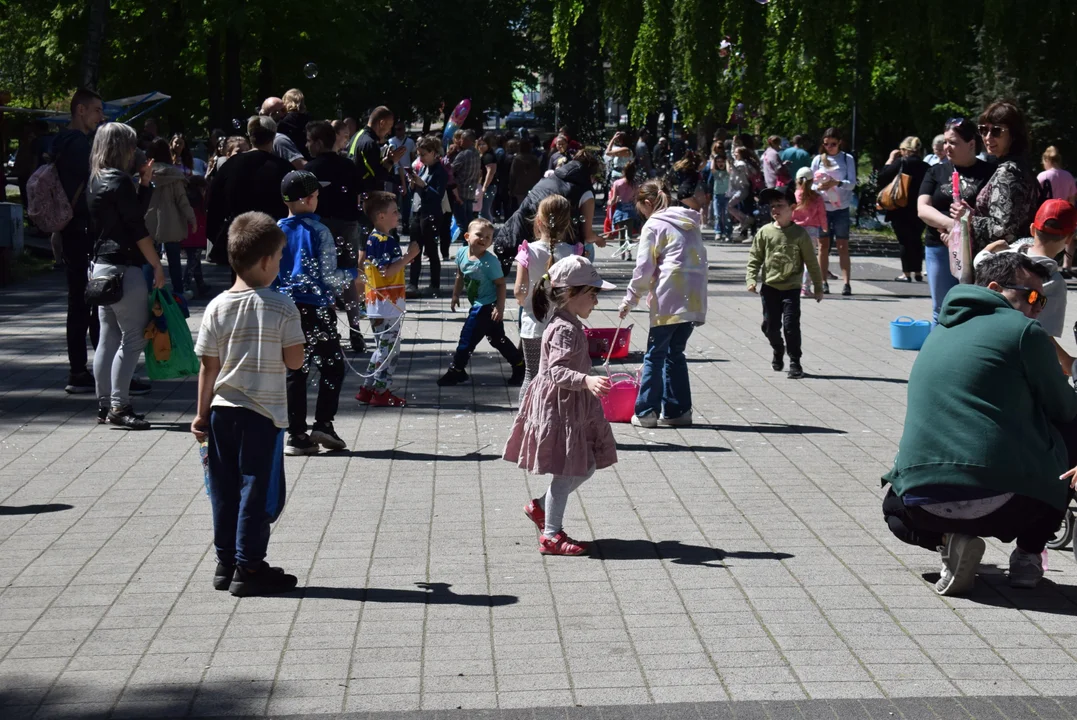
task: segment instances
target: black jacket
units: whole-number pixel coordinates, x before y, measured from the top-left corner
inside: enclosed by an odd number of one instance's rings
[[[356,163],[362,177],[361,192],[366,193],[386,190],[386,184],[394,183],[394,175],[382,164],[381,144],[371,127],[365,126],[349,144],[348,157]]]
[[[55,164],[62,185],[69,202],[78,194],[78,199],[72,205],[73,217],[83,220],[88,219],[87,193],[88,187],[91,144],[92,137],[78,130],[68,128],[63,130],[54,138],[49,156]]]
[[[910,179],[907,205],[902,208],[898,208],[886,212],[886,219],[892,222],[895,218],[901,221],[918,221],[917,207],[919,192],[929,167],[920,157],[899,157],[896,161],[880,169],[877,180],[877,186],[880,191],[884,188],[901,172],[909,175]]]
[[[211,254],[212,262],[227,263],[227,230],[231,220],[240,214],[250,211],[264,212],[275,219],[287,217],[287,209],[283,202],[281,191],[281,183],[285,175],[294,168],[290,163],[271,152],[256,149],[232,156],[214,175],[207,196],[207,237],[214,245]]]
[[[280,121],[277,128],[278,132],[287,136],[294,142],[297,148],[308,161],[311,157],[307,147],[306,126],[311,120],[311,116],[307,113],[293,112],[289,112]]]
[[[94,244],[94,261],[119,266],[142,266],[146,261],[136,242],[149,236],[144,220],[152,195],[152,188],[143,186],[135,181],[128,173],[115,169],[108,169],[89,179],[87,201]]]
[[[551,195],[562,195],[569,200],[573,213],[572,221],[579,237],[583,237],[582,216],[579,208],[581,199],[586,192],[593,192],[591,180],[586,171],[577,161],[569,161],[556,170],[553,176],[542,178],[529,192],[516,211],[497,232],[494,243],[494,250],[507,276],[509,270],[522,242],[532,240],[534,236],[533,223],[540,201]]]

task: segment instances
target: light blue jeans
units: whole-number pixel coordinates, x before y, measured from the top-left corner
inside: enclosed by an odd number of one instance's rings
[[[712,210],[714,229],[717,234],[728,235],[732,235],[732,220],[727,213],[728,200],[728,196],[717,194],[713,196],[712,205]]]
[[[927,279],[929,284],[933,309],[932,316],[933,326],[938,324],[938,316],[945,297],[949,290],[958,284],[958,280],[951,274],[949,266],[949,252],[947,246],[933,246],[929,245],[924,247],[925,253],[925,262]]]
[[[123,297],[112,305],[97,307],[101,328],[100,340],[94,355],[94,375],[99,408],[119,408],[129,405],[129,395],[130,385],[146,342],[144,332],[149,319],[148,292],[141,267],[129,266],[123,268]],[[96,262],[93,267],[93,277],[99,277],[122,269]]]

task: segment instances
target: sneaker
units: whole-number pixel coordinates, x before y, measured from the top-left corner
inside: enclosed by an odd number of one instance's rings
[[[908,276],[902,275],[898,275],[900,276],[895,277],[894,282],[903,282],[910,283],[912,282],[912,278]]]
[[[779,372],[784,369],[784,349],[780,350],[774,350],[772,360],[772,370]]]
[[[822,285],[823,293],[826,294],[830,294],[830,290],[828,281],[824,281]]]
[[[938,547],[943,564],[940,580],[936,584],[936,593],[947,596],[957,595],[968,591],[973,586],[978,566],[986,547],[982,538],[956,533],[951,533],[944,536],[944,544]]]
[[[420,297],[420,291],[418,287],[414,285],[407,285],[405,292],[405,299],[416,299]]]
[[[213,580],[213,586],[215,590],[224,591],[228,590],[235,573],[235,566],[223,564],[218,560],[215,570]]]
[[[448,371],[437,381],[437,386],[454,386],[467,381],[469,377],[466,371],[457,369],[450,367]]]
[[[106,419],[109,424],[124,427],[130,430],[146,430],[150,429],[150,423],[144,419],[144,415],[134,413],[132,406],[128,405],[120,408],[112,408],[107,412]]]
[[[1016,546],[1010,555],[1009,578],[1010,587],[1029,589],[1035,588],[1044,575],[1043,560],[1041,553],[1029,553]]]
[[[788,378],[793,379],[799,379],[804,377],[804,372],[798,360],[791,360],[788,373],[787,374]]]
[[[523,362],[522,362],[512,367],[512,374],[510,378],[507,382],[507,386],[513,386],[517,387],[522,386],[525,374],[525,366]]]
[[[152,385],[148,382],[143,382],[137,378],[133,378],[129,386],[129,394],[132,396],[141,396],[149,394],[152,389]]]
[[[406,400],[398,396],[394,395],[388,390],[373,393],[370,403],[370,407],[402,407],[406,406]]]
[[[539,499],[532,499],[524,508],[525,515],[535,524],[540,532],[544,531],[545,511]]]
[[[339,437],[335,432],[332,423],[317,423],[316,421],[309,436],[311,441],[330,451],[334,451],[345,450],[347,446],[344,440]]]
[[[187,301],[194,299],[195,295],[194,290],[187,289],[183,292],[183,296]]]
[[[631,425],[643,428],[654,428],[658,427],[658,420],[657,416],[653,414],[649,414],[642,417],[634,414],[631,420]]]
[[[356,400],[364,404],[368,404],[370,403],[374,393],[371,387],[364,387],[355,395]]]
[[[310,439],[306,432],[299,434],[289,434],[284,450],[284,454],[290,456],[299,456],[317,454],[319,451],[319,446]]]
[[[587,544],[570,539],[562,530],[551,537],[544,535],[540,538],[539,553],[545,555],[578,556],[588,554],[589,548]]]
[[[350,336],[350,343],[353,354],[362,354],[366,352],[366,346],[364,337],[359,333],[353,332]]]
[[[915,276],[915,281],[918,282],[922,282],[924,281],[923,276],[921,273],[916,273]]]
[[[658,425],[665,427],[690,427],[693,423],[693,412],[690,410],[677,417],[669,418],[663,416],[658,419]]]
[[[65,390],[69,394],[83,394],[96,392],[95,380],[93,376],[89,371],[83,370],[82,372],[70,374]]]
[[[246,569],[238,565],[228,589],[233,596],[242,597],[286,593],[295,589],[297,582],[296,576],[285,573],[279,568],[274,568],[263,562],[257,569]]]
[[[108,407],[101,407],[98,409],[97,420],[97,424],[104,424],[107,422],[107,418],[110,408]]]
[[[826,276],[827,274],[826,280],[832,279],[837,280],[838,276],[828,270]]]
[[[852,296],[851,286],[849,283],[845,283],[842,290],[841,294],[844,296]]]

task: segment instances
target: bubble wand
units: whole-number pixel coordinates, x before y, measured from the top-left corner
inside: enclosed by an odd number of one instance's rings
[[[959,257],[959,282],[963,284],[973,284],[974,280],[971,246],[971,239],[968,218],[968,212],[964,212],[960,218]],[[952,195],[954,203],[962,203],[960,180],[960,173],[955,169],[952,175]],[[951,248],[950,253],[955,251]]]

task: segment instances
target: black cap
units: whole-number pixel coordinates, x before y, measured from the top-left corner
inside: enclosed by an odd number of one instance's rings
[[[331,183],[325,182],[320,182],[313,173],[303,170],[293,170],[284,177],[281,184],[281,191],[284,202],[295,202],[310,196],[322,187],[326,187]]]
[[[762,191],[759,195],[759,202],[763,204],[768,205],[776,200],[784,200],[791,206],[796,205],[796,199],[795,192],[792,186],[788,185],[782,187],[768,188]]]

